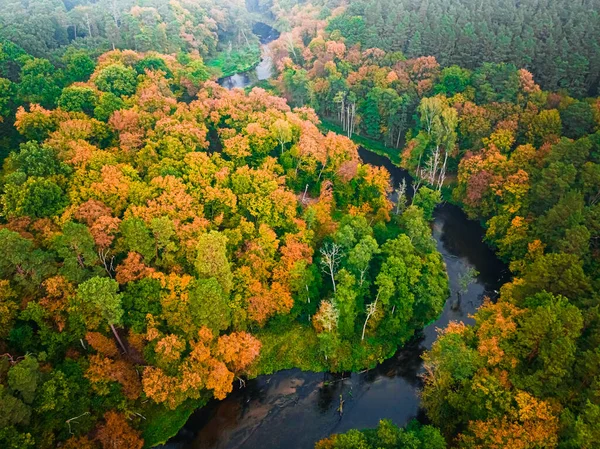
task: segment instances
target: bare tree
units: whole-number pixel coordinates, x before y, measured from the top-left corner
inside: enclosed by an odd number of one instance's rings
[[[379,292],[374,302],[367,305],[367,315],[364,323],[362,332],[361,341],[364,340],[365,333],[367,324],[369,319],[374,315],[377,309],[377,305],[379,296]]]
[[[415,176],[412,183],[413,195],[414,196],[416,195],[418,191],[421,186],[426,175],[425,173],[426,173],[425,169],[421,168],[422,153],[421,153],[415,172]]]
[[[396,215],[400,214],[401,210],[405,206],[406,202],[406,189],[407,187],[405,178],[404,177],[396,190],[397,195],[396,210]]]
[[[322,270],[326,273],[330,275],[332,281],[334,292],[336,292],[335,275],[337,271],[338,266],[342,256],[342,247],[334,243],[327,243],[320,249]]]
[[[334,98],[334,102],[339,104],[338,117],[343,130],[349,138],[353,136],[355,125],[356,101],[351,96],[344,92],[338,92]]]

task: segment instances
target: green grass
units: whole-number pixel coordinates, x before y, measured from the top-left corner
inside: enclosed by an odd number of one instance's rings
[[[189,400],[175,409],[171,410],[162,405],[157,404],[153,402],[148,402],[147,407],[142,414],[146,419],[141,421],[141,428],[146,448],[150,448],[164,443],[178,432],[185,424],[193,412],[206,404],[207,400],[205,397],[197,400]]]
[[[226,51],[220,51],[214,58],[206,60],[206,66],[219,78],[230,76],[234,74],[249,71],[259,64],[261,57],[261,52],[258,44],[253,44],[240,50]]]
[[[382,156],[388,157],[395,165],[399,165],[401,161],[400,153],[400,149],[387,147],[386,145],[379,141],[366,137],[354,134],[351,139],[357,144],[365,148],[366,149]],[[322,131],[332,131],[336,133],[344,135],[346,134],[341,127],[334,123],[325,119],[321,119],[321,125],[320,127]]]
[[[286,329],[263,329],[256,336],[260,339],[262,346],[258,361],[253,367],[253,371],[249,373],[249,377],[273,373],[285,369],[298,368],[304,371],[326,371],[327,367],[319,350],[319,344],[317,336],[312,326],[295,323],[291,323]]]

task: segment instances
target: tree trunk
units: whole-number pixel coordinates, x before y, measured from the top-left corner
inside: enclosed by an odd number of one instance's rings
[[[306,184],[304,193],[303,194],[302,201],[304,204],[306,196],[309,185],[310,184]]]
[[[110,327],[116,339],[121,347],[123,351],[123,353],[127,353],[127,351],[124,345],[115,328],[113,324],[110,324]]]
[[[446,167],[447,165],[448,153],[449,152],[445,151],[444,163],[440,172],[440,174],[438,182],[438,190],[441,191],[442,186],[445,179]]]
[[[336,286],[335,281],[334,270],[332,266],[330,269],[330,274],[332,281],[334,291],[334,295],[336,292]]]
[[[323,164],[318,177],[318,181],[320,181],[321,177],[325,167],[326,167],[326,163],[324,164]]]
[[[361,341],[365,340],[364,339],[366,328],[368,321],[375,312],[379,294],[379,292],[372,306],[369,303],[367,315],[364,323],[362,332]]]

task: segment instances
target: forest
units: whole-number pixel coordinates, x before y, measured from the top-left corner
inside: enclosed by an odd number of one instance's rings
[[[316,443],[316,449],[442,448],[593,449],[600,443],[600,102],[600,2],[434,0],[418,3],[402,0],[220,1],[186,0],[0,0],[0,252],[0,448],[138,449],[160,445],[178,432],[193,411],[226,396],[252,378],[293,368],[315,372],[365,372],[392,356],[441,315],[451,291],[445,262],[432,236],[436,207],[443,202],[455,204],[482,226],[485,241],[510,268],[510,279],[476,311],[471,324],[450,321],[423,356],[421,403],[425,415],[402,426],[381,415],[378,428],[337,432]],[[254,87],[228,90],[219,83],[225,76],[252,69],[266,53],[273,64],[273,78]],[[385,168],[364,163],[358,145],[387,157],[411,175],[412,183],[392,178]],[[252,31],[257,22],[274,27],[280,34],[266,47]]]

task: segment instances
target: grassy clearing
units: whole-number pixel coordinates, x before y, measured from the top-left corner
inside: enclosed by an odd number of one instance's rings
[[[326,371],[328,367],[324,363],[323,357],[319,350],[319,344],[317,335],[312,326],[302,325],[298,323],[291,323],[287,329],[263,330],[256,335],[261,340],[262,346],[258,362],[254,366],[255,372],[250,372],[248,376],[253,377],[263,374],[270,374],[284,369],[299,368],[304,371]]]
[[[144,439],[145,447],[149,448],[166,443],[167,440],[175,435],[184,425],[195,410],[205,405],[207,401],[206,397],[196,400],[190,400],[173,410],[168,409],[164,406],[152,402],[148,402],[148,407],[142,412],[146,419],[141,421],[142,436]]]

